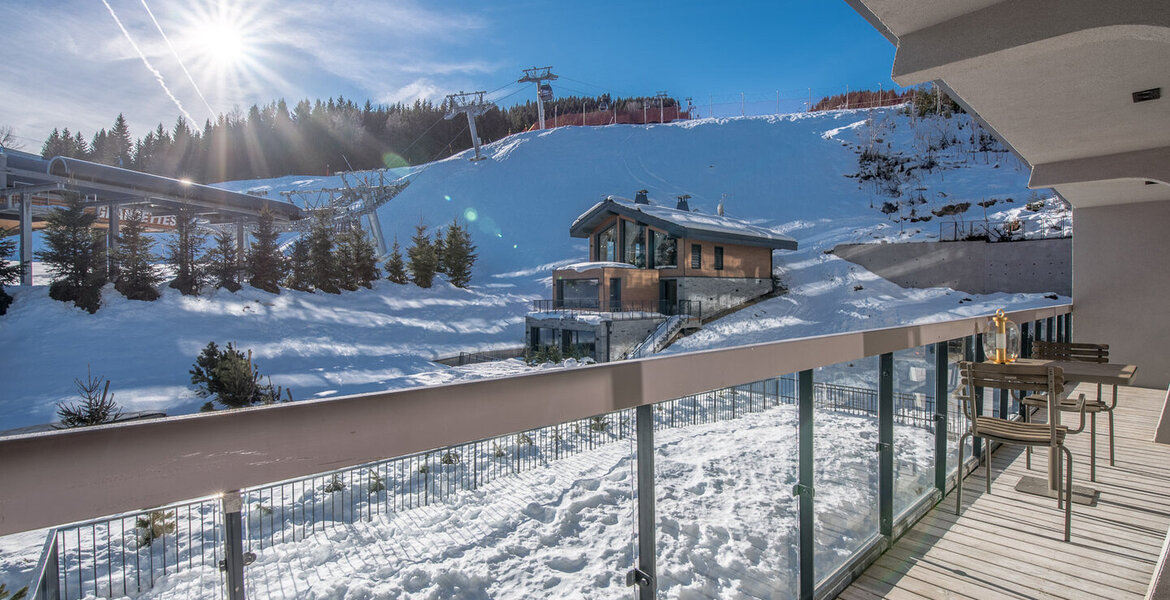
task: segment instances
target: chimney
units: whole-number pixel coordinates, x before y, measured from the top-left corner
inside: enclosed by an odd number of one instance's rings
[[[724,216],[724,203],[728,194],[724,193],[720,202],[717,207],[717,212],[718,216]]]
[[[688,194],[684,194],[677,197],[678,202],[676,208],[677,210],[686,211],[690,211],[689,207],[688,200],[692,196]]]
[[[647,194],[648,190],[644,189],[636,191],[635,201],[634,199],[635,204],[644,204],[649,205]]]

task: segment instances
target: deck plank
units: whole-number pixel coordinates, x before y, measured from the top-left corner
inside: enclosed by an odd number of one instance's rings
[[[1072,542],[1063,542],[1063,515],[1054,500],[1017,493],[1013,487],[1022,475],[1045,476],[1048,452],[1033,453],[1032,470],[1026,470],[1023,448],[1001,447],[992,456],[992,494],[984,493],[985,471],[981,466],[964,481],[963,515],[955,517],[953,492],[902,537],[841,594],[840,598],[974,598],[1078,600],[1084,598],[1143,599],[1170,523],[1170,447],[1151,442],[1166,391],[1121,387],[1116,416],[1116,466],[1108,465],[1108,420],[1102,415],[1097,419],[1097,482],[1089,481],[1089,432],[1070,436],[1075,484],[1096,487],[1101,493],[1097,507],[1073,505]],[[1097,386],[1082,384],[1075,390],[1094,397]]]

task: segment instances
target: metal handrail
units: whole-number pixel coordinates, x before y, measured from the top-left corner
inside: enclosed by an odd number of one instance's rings
[[[501,378],[184,416],[166,419],[0,438],[0,481],[0,505],[5,506],[0,535],[151,506],[328,471],[339,465],[353,465],[565,422],[836,363],[964,337],[984,330],[988,314],[949,321],[828,335],[534,373]],[[1053,318],[1072,312],[1072,304],[1009,312],[1017,323]],[[120,485],[116,482],[151,480],[151,486]]]
[[[604,314],[608,320],[633,320],[662,315],[669,316],[683,314],[698,318],[702,317],[701,301],[689,300],[666,301],[640,300],[605,303],[591,299],[533,299],[533,313],[557,313],[573,316],[584,314]]]
[[[1057,239],[1071,237],[1070,229],[1067,217],[1062,217],[1058,224],[1043,226],[1035,230],[1031,237],[1028,236],[1028,226],[1030,222],[1023,219],[1013,219],[998,221],[983,219],[956,219],[939,222],[939,241],[978,241],[1001,242],[1024,241],[1042,239]]]
[[[28,587],[30,600],[45,600],[50,599],[55,600],[60,597],[59,572],[59,556],[57,540],[57,528],[52,528],[48,531],[46,540],[36,567],[34,571],[32,580]]]

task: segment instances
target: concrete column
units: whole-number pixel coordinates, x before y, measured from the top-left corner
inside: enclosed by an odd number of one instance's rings
[[[248,247],[245,225],[244,219],[241,219],[236,222],[236,239],[237,245],[238,261],[242,263]]]
[[[1170,330],[1170,320],[1165,313],[1166,300],[1170,295],[1170,279],[1165,276],[1170,257],[1170,245],[1166,241],[1166,224],[1170,222],[1170,201],[1157,201],[1074,209],[1073,293],[1077,340],[1081,342],[1110,344],[1110,362],[1137,365],[1135,385],[1165,390],[1170,382],[1170,352],[1166,351]]]
[[[116,277],[117,263],[115,256],[118,245],[118,236],[120,232],[120,219],[119,210],[117,204],[111,201],[108,206],[108,227],[106,240],[108,271],[111,279]]]
[[[21,203],[20,222],[20,252],[21,274],[21,285],[31,286],[33,282],[32,261],[32,221],[31,198],[30,194],[18,194]]]

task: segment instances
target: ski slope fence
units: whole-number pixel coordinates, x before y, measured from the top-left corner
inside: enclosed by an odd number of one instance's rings
[[[456,494],[606,445],[635,437],[633,408],[567,423],[371,463],[243,491],[245,561],[254,557],[254,552],[278,544],[300,541],[336,526],[374,520],[374,515],[405,511],[451,500]],[[223,533],[221,499],[215,497],[57,528],[47,546],[56,545],[61,598],[114,597],[149,591],[159,578],[211,565],[223,580]],[[677,399],[656,405],[655,430],[663,430],[730,420],[798,401],[794,374]],[[818,409],[877,418],[878,390],[821,382],[814,384],[815,405]],[[894,422],[934,432],[935,410],[933,397],[896,391]],[[950,419],[949,436],[956,440],[967,424],[961,419]]]

